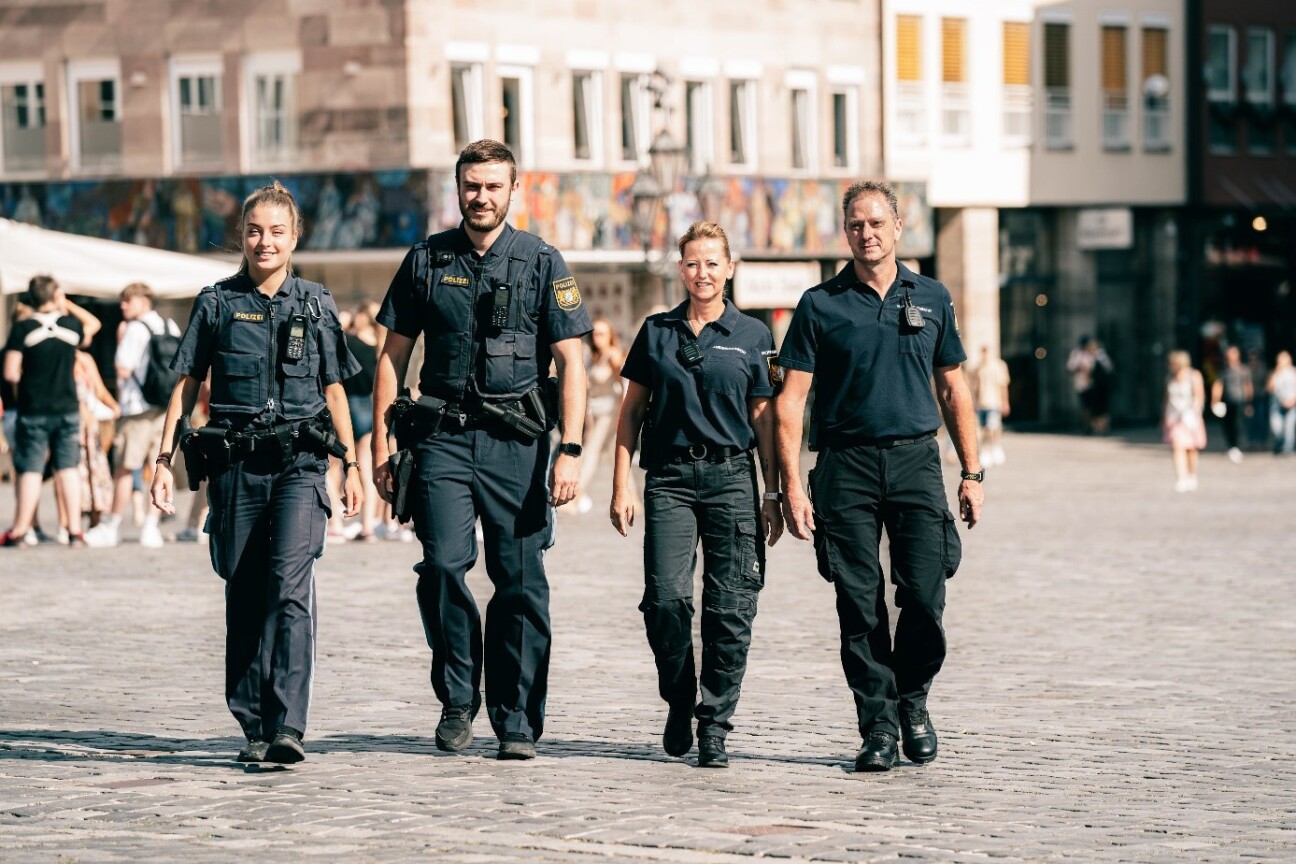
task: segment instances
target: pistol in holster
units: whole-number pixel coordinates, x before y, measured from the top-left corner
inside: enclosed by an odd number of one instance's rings
[[[299,448],[305,450],[313,449],[317,452],[321,451],[340,459],[345,458],[347,450],[338,437],[333,426],[330,412],[326,409],[310,421],[303,422],[296,430],[298,436],[307,446]]]
[[[392,506],[393,514],[401,524],[408,522],[412,516],[413,497],[411,492],[415,455],[412,450],[398,450],[389,457],[393,489]]]
[[[210,426],[194,428],[187,417],[182,417],[180,423],[180,447],[185,459],[189,490],[197,492],[203,480],[214,477],[228,468],[231,462],[231,444],[227,436],[227,430]]]

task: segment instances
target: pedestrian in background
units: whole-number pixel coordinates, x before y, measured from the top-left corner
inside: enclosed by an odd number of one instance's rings
[[[78,470],[81,452],[81,419],[74,370],[84,331],[79,319],[64,312],[64,293],[52,276],[34,276],[27,287],[33,313],[13,326],[6,344],[3,363],[3,378],[17,389],[17,411],[13,460],[17,474],[15,516],[11,528],[0,536],[0,547],[19,546],[32,528],[48,454],[66,511],[77,518],[70,526],[69,544],[82,547],[80,485]]]
[[[681,258],[678,267],[689,299],[673,310],[647,317],[621,369],[628,383],[617,426],[615,476],[609,517],[623,537],[634,523],[635,501],[630,485],[631,461],[646,417],[648,423],[641,463],[648,473],[645,481],[644,594],[640,605],[657,668],[659,694],[669,707],[662,743],[668,755],[680,757],[691,751],[696,717],[699,767],[727,767],[726,740],[744,676],[759,592],[766,576],[763,541],[773,545],[783,533],[766,352],[773,351],[773,337],[765,323],[742,313],[724,295],[735,268],[725,231],[713,222],[695,222],[678,242]],[[702,553],[701,675],[697,675],[693,649],[694,573],[700,536]],[[758,451],[765,494],[762,498],[753,451]]]
[[[1282,350],[1276,355],[1274,368],[1265,387],[1270,399],[1270,425],[1274,440],[1274,454],[1291,454],[1296,447],[1296,370],[1293,366],[1292,356],[1288,351]]]
[[[1112,362],[1098,340],[1088,335],[1083,335],[1068,357],[1066,367],[1072,376],[1072,385],[1079,401],[1086,434],[1105,435],[1109,428],[1109,401],[1114,368]]]
[[[1242,462],[1243,456],[1240,444],[1244,418],[1251,414],[1253,393],[1250,369],[1242,363],[1240,348],[1230,345],[1225,352],[1225,365],[1211,387],[1212,413],[1219,417],[1223,426],[1229,460],[1236,464]]]
[[[1196,491],[1198,485],[1197,471],[1198,463],[1198,452],[1206,446],[1207,438],[1203,414],[1205,402],[1205,392],[1202,374],[1192,367],[1190,356],[1187,351],[1177,350],[1171,352],[1168,358],[1169,373],[1165,386],[1163,425],[1163,440],[1171,446],[1176,478],[1175,491],[1180,492]]]
[[[589,494],[590,486],[598,469],[608,454],[615,451],[615,430],[622,397],[621,373],[625,357],[615,327],[605,317],[593,320],[590,362],[587,372],[589,383],[587,418],[585,428],[580,486],[583,491],[575,503],[579,513],[587,512],[593,507]]]
[[[324,286],[294,276],[290,259],[301,231],[301,215],[292,193],[277,183],[257,190],[244,201],[241,216],[243,262],[237,275],[203,289],[195,300],[188,325],[172,365],[181,375],[168,405],[163,432],[166,445],[158,457],[151,492],[153,506],[174,514],[172,461],[180,420],[194,410],[203,378],[211,371],[210,420],[206,428],[220,433],[199,435],[208,474],[210,553],[214,569],[226,582],[225,696],[247,740],[236,761],[293,764],[305,758],[304,745],[312,687],[316,637],[315,562],[323,553],[328,509],[324,480],[329,452],[343,451],[345,463],[344,501],[349,514],[357,512],[362,496],[343,381],[355,373],[357,364],[348,352],[333,300]]]
[[[371,301],[362,304],[355,309],[351,317],[351,324],[346,334],[348,348],[359,364],[360,372],[343,382],[346,391],[360,465],[360,476],[366,492],[359,516],[359,531],[353,536],[356,540],[366,542],[374,540],[378,509],[382,502],[377,494],[369,494],[373,487],[373,465],[371,447],[371,437],[373,429],[373,383],[380,343],[380,333],[376,323],[379,305]]]
[[[418,337],[426,344],[417,402],[395,430],[416,464],[410,482],[414,527],[423,547],[416,595],[432,657],[431,684],[443,707],[435,738],[439,749],[458,753],[472,742],[472,722],[481,704],[480,683],[485,668],[485,701],[501,759],[532,759],[543,731],[551,639],[545,552],[553,543],[553,509],[578,495],[587,388],[581,337],[593,329],[576,283],[558,251],[535,236],[504,221],[519,185],[513,152],[499,142],[481,139],[462,150],[454,168],[462,224],[414,245],[394,276],[377,321],[387,329],[375,374],[373,445],[376,489],[389,502],[394,495],[388,442],[389,415]],[[480,516],[487,574],[496,589],[487,609],[483,639],[481,615],[465,580],[478,555],[474,523]],[[550,431],[556,419],[562,433],[557,455],[550,467]],[[546,394],[551,359],[557,369],[557,406]]]
[[[1003,465],[1006,459],[1002,445],[1003,419],[1011,413],[1009,393],[1010,377],[1007,363],[1001,359],[991,357],[988,346],[981,346],[978,363],[970,372],[970,382],[976,405],[980,438],[981,463],[985,466]]]
[[[1249,349],[1247,365],[1251,378],[1252,401],[1247,426],[1248,449],[1257,450],[1264,450],[1270,434],[1269,396],[1266,390],[1270,371],[1266,365],[1259,350]]]
[[[786,370],[783,389],[775,404],[787,523],[795,537],[814,540],[819,573],[836,589],[843,669],[854,699],[862,745],[855,759],[856,771],[885,771],[897,764],[897,736],[908,759],[921,765],[936,758],[939,742],[926,705],[931,686],[947,655],[943,619],[946,585],[960,564],[961,544],[955,519],[948,508],[936,435],[943,414],[962,467],[958,496],[961,515],[970,528],[979,522],[983,499],[974,404],[960,364],[966,360],[949,291],[939,282],[917,275],[895,259],[903,225],[895,192],[887,182],[852,183],[842,200],[845,236],[853,257],[836,277],[802,294],[777,361]],[[806,493],[800,473],[803,413],[812,380],[816,388],[809,447],[819,453]],[[880,556],[882,530],[888,538],[891,576],[900,612],[892,642]]]

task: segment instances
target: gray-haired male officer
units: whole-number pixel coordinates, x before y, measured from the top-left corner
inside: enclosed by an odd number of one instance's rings
[[[396,431],[416,458],[410,488],[415,529],[423,548],[416,595],[432,655],[431,682],[443,709],[436,733],[437,747],[454,753],[472,741],[472,720],[481,704],[480,683],[485,665],[485,702],[502,759],[530,759],[542,732],[551,636],[543,552],[552,542],[552,509],[577,495],[587,386],[581,337],[593,329],[575,281],[557,251],[532,234],[512,228],[504,221],[517,185],[514,156],[503,144],[483,139],[464,148],[455,167],[462,225],[416,244],[395,274],[377,321],[389,331],[375,370],[373,450],[377,490],[389,501],[393,493],[388,447],[389,409],[394,403],[417,337],[426,339],[418,406]],[[495,589],[486,614],[484,641],[478,608],[464,580],[477,555],[473,521],[481,516],[487,571]],[[557,406],[541,397],[552,357],[558,374]],[[561,443],[551,469],[549,433],[558,406]]]
[[[820,574],[835,586],[844,673],[854,696],[863,745],[856,756],[856,771],[889,770],[897,761],[897,737],[902,737],[905,756],[921,765],[937,757],[937,739],[926,708],[929,688],[946,655],[942,621],[946,581],[956,570],[962,553],[956,523],[947,506],[936,435],[943,414],[964,470],[958,493],[962,517],[971,528],[978,521],[983,499],[974,406],[960,366],[965,359],[950,294],[941,283],[919,276],[897,262],[895,252],[902,228],[897,199],[889,183],[854,183],[843,196],[845,233],[853,258],[836,277],[807,291],[799,303],[777,361],[786,370],[783,388],[775,404],[787,523],[795,537],[814,540]],[[820,454],[809,478],[809,499],[800,474],[803,410],[812,379],[818,383],[809,446]],[[889,541],[891,572],[900,614],[892,644],[878,544],[884,527]]]

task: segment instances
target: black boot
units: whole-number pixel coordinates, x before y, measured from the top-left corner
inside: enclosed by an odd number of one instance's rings
[[[725,738],[707,735],[699,738],[699,754],[698,767],[728,768],[728,759],[725,747]]]
[[[928,712],[924,709],[902,709],[900,713],[900,724],[904,755],[915,764],[926,764],[937,757],[938,744],[936,732],[931,724]]]
[[[855,767],[856,772],[873,771],[889,771],[897,762],[897,742],[895,736],[887,732],[881,731],[873,731],[866,736],[856,758]]]

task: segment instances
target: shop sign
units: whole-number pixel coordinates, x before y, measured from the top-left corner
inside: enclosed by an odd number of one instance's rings
[[[816,261],[786,262],[761,262],[745,261],[739,263],[734,276],[734,303],[744,309],[774,309],[795,307],[806,290],[822,282],[820,264]]]
[[[1133,247],[1133,222],[1131,208],[1102,208],[1100,209],[1083,209],[1079,211],[1077,227],[1077,248],[1085,250],[1110,250],[1129,249]]]

